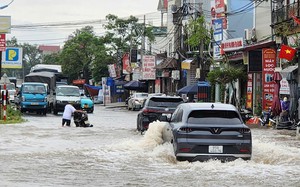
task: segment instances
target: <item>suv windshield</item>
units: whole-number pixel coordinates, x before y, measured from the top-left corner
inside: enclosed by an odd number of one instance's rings
[[[60,96],[74,96],[79,97],[80,95],[80,93],[79,88],[69,87],[58,87],[56,91],[57,95]]]
[[[26,93],[38,93],[42,94],[46,93],[46,90],[44,85],[24,85],[22,89],[24,90],[21,92]]]
[[[152,98],[150,98],[148,105],[148,106],[153,107],[167,107],[176,108],[179,104],[183,103],[183,99],[181,98],[168,98],[160,97],[162,98],[154,97]]]
[[[197,124],[241,124],[241,121],[237,112],[233,111],[219,110],[195,110],[191,112],[188,117],[188,123]]]

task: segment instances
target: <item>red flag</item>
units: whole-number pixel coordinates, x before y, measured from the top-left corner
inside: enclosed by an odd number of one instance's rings
[[[279,54],[279,58],[283,58],[289,61],[292,61],[296,52],[296,49],[293,48],[282,44],[281,47],[280,53]]]
[[[300,19],[299,19],[294,15],[291,16],[296,23],[300,25]]]

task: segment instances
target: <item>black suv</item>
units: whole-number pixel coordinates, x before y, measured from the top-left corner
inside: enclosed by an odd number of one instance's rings
[[[168,113],[172,114],[175,110],[178,105],[184,102],[182,98],[178,96],[151,96],[146,99],[143,105],[143,106],[142,110],[138,112],[137,119],[137,130],[142,132],[140,133],[142,133],[146,130],[147,130],[150,123],[157,120],[164,112],[164,114]]]

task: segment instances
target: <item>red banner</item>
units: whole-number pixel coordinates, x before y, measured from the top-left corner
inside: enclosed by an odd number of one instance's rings
[[[6,34],[0,34],[0,51],[6,51]]]
[[[262,110],[266,110],[267,111],[272,105],[275,82],[273,80],[274,71],[276,66],[276,53],[275,49],[265,48],[262,51],[262,65],[263,69],[262,74],[262,83],[263,88],[262,93],[263,93],[262,98],[263,96],[262,105]]]
[[[253,85],[253,75],[252,73],[248,73],[248,77],[247,88],[247,93],[246,104],[246,108],[252,108],[252,101]]]

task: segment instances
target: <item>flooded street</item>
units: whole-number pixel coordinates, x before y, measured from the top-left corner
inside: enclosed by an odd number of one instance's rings
[[[253,141],[253,156],[251,161],[237,160],[233,162],[223,163],[216,161],[190,163],[186,162],[176,162],[171,144],[162,144],[161,134],[162,130],[162,123],[155,123],[145,135],[140,135],[136,130],[136,112],[115,108],[106,108],[96,104],[94,113],[89,115],[89,121],[95,126],[91,128],[75,128],[61,127],[61,115],[55,116],[50,114],[45,117],[36,115],[26,115],[27,122],[20,124],[0,126],[0,173],[1,186],[81,186],[171,186],[269,186],[287,186],[300,187],[300,140],[296,140],[293,132],[269,129],[252,129]]]

